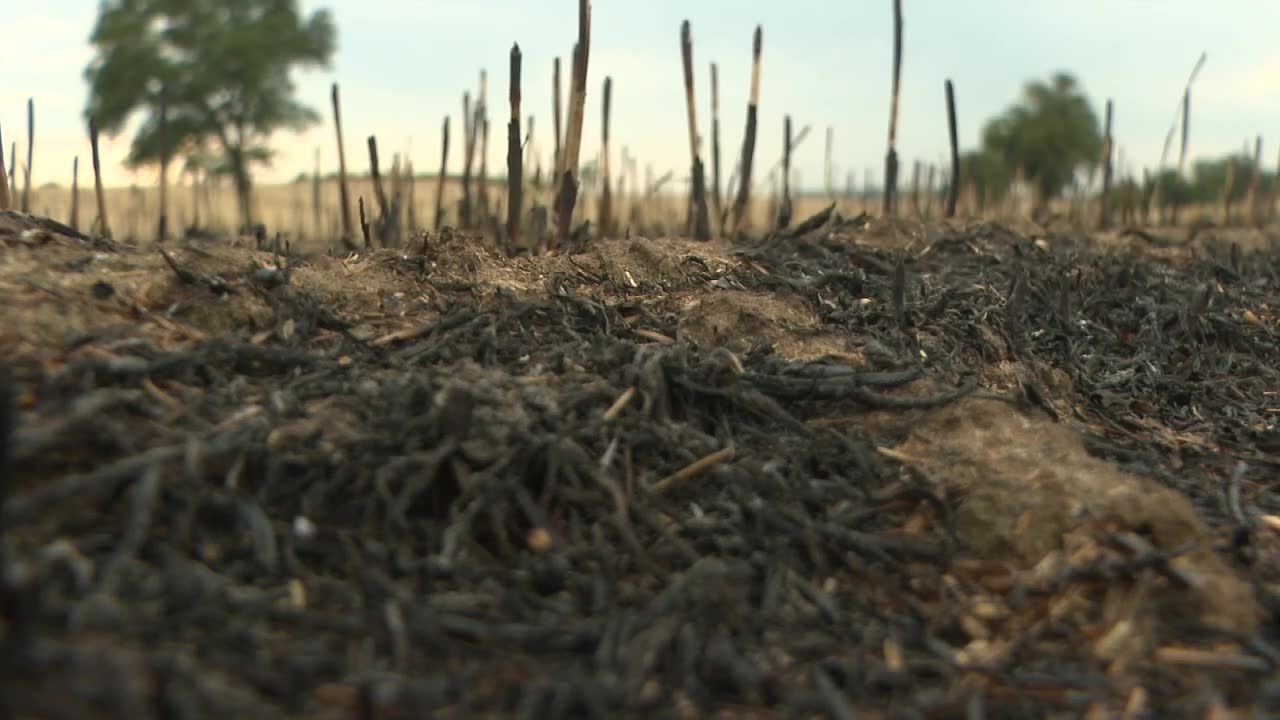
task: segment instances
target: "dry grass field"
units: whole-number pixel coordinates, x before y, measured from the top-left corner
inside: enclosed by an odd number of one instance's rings
[[[335,241],[341,234],[338,184],[335,179],[323,179],[320,184],[320,213],[315,212],[312,180],[254,186],[255,218],[273,234],[278,231],[289,237],[302,240],[303,246],[317,250],[322,240]],[[171,236],[197,223],[201,229],[230,234],[237,221],[234,191],[229,182],[196,189],[186,182],[169,186]],[[631,193],[613,200],[620,233],[625,234],[629,224],[632,234],[684,235],[685,197],[665,189],[647,197]],[[107,187],[105,194],[109,224],[116,239],[145,241],[153,238],[159,214],[159,191],[157,186]],[[69,187],[49,184],[32,190],[32,212],[66,223],[71,215],[71,193]],[[437,177],[420,175],[414,182],[411,206],[406,202],[404,219],[414,218],[419,229],[431,227],[435,212]],[[370,219],[377,214],[373,182],[365,176],[349,179],[353,222],[358,223],[356,201],[363,196]],[[836,197],[838,211],[847,216],[878,212],[881,199],[876,197]],[[455,225],[463,187],[459,178],[448,178],[443,196],[447,225]],[[776,205],[763,186],[757,190],[750,217],[753,226],[765,227]],[[816,212],[832,202],[824,194],[810,193],[793,199],[796,222]],[[91,184],[79,189],[79,229],[86,232],[97,213]],[[489,180],[488,195],[491,214],[505,213],[506,179],[495,178]],[[577,220],[597,218],[600,193],[587,190],[574,215]],[[527,187],[525,206],[535,202],[544,206],[551,202],[551,191],[545,185],[541,188]],[[935,199],[931,206],[932,217],[940,214],[941,202]]]
[[[319,213],[314,202],[314,186],[311,179],[254,186],[254,219],[265,225],[270,236],[278,232],[301,249],[312,252],[336,249],[341,233],[338,183],[333,177],[319,183]],[[229,182],[205,184],[196,190],[187,181],[169,185],[169,235],[174,238],[192,226],[216,234],[232,235],[238,221],[234,190]],[[614,210],[619,234],[658,237],[686,235],[687,196],[669,183],[653,195],[615,193]],[[159,213],[159,189],[153,186],[109,187],[104,191],[109,222],[114,238],[135,243],[153,240]],[[878,192],[871,195],[808,192],[793,197],[793,225],[835,202],[837,212],[846,217],[880,214],[882,199]],[[412,218],[417,230],[431,229],[436,210],[437,177],[418,175],[411,190],[404,182],[405,208],[401,217],[406,226]],[[1029,195],[1015,193],[997,206],[980,209],[972,193],[961,193],[959,216],[1018,224],[1029,220],[1032,210]],[[71,192],[67,186],[48,184],[32,190],[32,212],[67,223],[71,214]],[[1099,200],[1095,197],[1058,199],[1051,208],[1054,215],[1085,231],[1096,223]],[[920,193],[919,200],[905,187],[899,196],[900,216],[920,220],[940,219],[943,211],[942,193]],[[1240,207],[1233,208],[1231,223],[1224,223],[1222,206],[1182,207],[1179,223],[1186,228],[1207,223],[1240,224],[1246,211]],[[777,209],[777,198],[764,183],[757,183],[748,219],[755,230],[768,228]],[[348,179],[352,219],[359,236],[357,199],[363,197],[371,224],[378,214],[373,183],[366,175]],[[448,177],[443,198],[446,226],[457,226],[463,184],[457,176]],[[487,188],[490,217],[505,218],[506,178],[490,178]],[[598,219],[600,196],[598,188],[586,188],[576,208],[575,223]],[[91,184],[79,190],[79,230],[88,232],[97,212]],[[527,219],[534,203],[546,207],[552,203],[552,192],[545,182],[538,188],[526,182],[524,205]],[[1117,219],[1124,226],[1144,226],[1136,207],[1129,218],[1117,211]],[[1264,212],[1273,224],[1278,216],[1274,208]],[[478,204],[479,182],[474,180],[473,193]],[[392,185],[384,178],[388,194]]]

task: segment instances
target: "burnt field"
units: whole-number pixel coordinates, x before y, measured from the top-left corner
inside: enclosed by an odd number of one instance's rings
[[[449,230],[413,238],[404,249],[309,257],[196,242],[147,249],[93,240],[10,212],[0,216],[1,343],[12,403],[3,466],[3,691],[9,717],[920,717],[1247,717],[1280,711],[1280,240],[1261,232],[1210,228],[1089,235],[1066,229],[823,217],[800,231],[733,243],[637,238],[596,242],[584,253],[509,259],[480,239]]]

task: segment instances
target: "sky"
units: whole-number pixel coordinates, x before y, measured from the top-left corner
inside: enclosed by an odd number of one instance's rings
[[[1025,84],[1064,69],[1077,76],[1100,117],[1105,99],[1113,99],[1122,171],[1156,167],[1187,77],[1202,51],[1209,57],[1193,91],[1191,159],[1237,151],[1261,133],[1266,157],[1274,158],[1280,127],[1280,3],[1267,0],[904,0],[904,54],[898,150],[907,177],[915,160],[942,165],[948,153],[943,81],[955,82],[961,149],[978,147],[983,124],[1017,100]],[[687,175],[690,162],[680,54],[680,22],[691,21],[699,129],[709,139],[711,62],[719,67],[723,175],[727,181],[742,143],[750,78],[751,35],[757,23],[764,28],[757,177],[774,165],[781,152],[784,114],[812,130],[792,159],[800,184],[813,190],[823,187],[825,131],[832,128],[835,188],[852,172],[858,184],[882,174],[889,119],[892,42],[892,0],[594,0],[583,162],[600,153],[601,86],[606,75],[614,82],[610,154],[616,172],[622,147],[638,160],[639,173]],[[480,70],[487,69],[492,123],[488,165],[493,175],[505,172],[508,60],[513,41],[523,53],[523,116],[535,115],[534,149],[549,163],[553,57],[563,57],[565,90],[577,20],[577,0],[299,0],[305,12],[329,9],[338,29],[338,48],[328,69],[297,72],[298,97],[322,113],[323,123],[303,133],[282,133],[273,138],[278,157],[255,175],[259,183],[289,180],[313,167],[316,147],[325,172],[337,167],[328,97],[330,83],[341,84],[348,165],[364,170],[366,136],[377,135],[385,169],[397,151],[411,159],[419,173],[438,170],[443,117],[454,117],[450,169],[461,171],[459,134],[463,90],[478,91]],[[33,182],[69,183],[74,155],[89,161],[82,113],[88,96],[82,72],[95,54],[88,41],[99,4],[93,0],[42,0],[7,7],[6,57],[22,59],[8,66],[0,90],[0,121],[6,157],[14,139],[25,162],[26,100],[34,97],[37,119]],[[123,167],[130,137],[127,133],[103,142],[103,173],[107,185],[154,182],[154,173]]]

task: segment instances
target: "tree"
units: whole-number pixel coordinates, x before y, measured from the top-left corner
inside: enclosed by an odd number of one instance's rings
[[[1189,179],[1175,170],[1166,170],[1163,176],[1164,201],[1174,205],[1214,204],[1221,202],[1226,189],[1229,163],[1235,161],[1235,176],[1231,194],[1231,202],[1238,202],[1247,198],[1254,170],[1254,157],[1238,152],[1216,158],[1195,161]],[[1263,171],[1260,177],[1259,192],[1266,198],[1272,191],[1276,178],[1273,172]]]
[[[1191,202],[1200,203],[1211,203],[1220,202],[1227,188],[1228,166],[1234,161],[1234,180],[1231,187],[1231,202],[1239,202],[1247,197],[1255,169],[1254,157],[1247,154],[1236,153],[1214,159],[1197,161],[1193,168],[1192,195]],[[1260,177],[1259,191],[1265,195],[1270,193],[1274,175],[1264,171]]]
[[[136,112],[146,114],[134,137],[126,163],[134,167],[157,162],[165,149],[170,157],[200,153],[212,145],[235,185],[242,224],[252,226],[251,165],[268,163],[273,155],[266,142],[277,129],[301,130],[320,120],[317,113],[294,99],[293,68],[327,67],[335,47],[336,31],[329,12],[321,10],[303,19],[294,0],[102,0],[96,25],[90,39],[97,53],[84,73],[91,89],[86,113],[105,133],[119,134]]]
[[[983,135],[983,147],[1001,157],[1008,168],[1020,167],[1036,186],[1038,207],[1042,209],[1068,185],[1079,168],[1098,164],[1103,148],[1103,141],[1097,117],[1074,77],[1060,72],[1047,82],[1032,82],[1026,86],[1023,99],[986,125]]]
[[[997,153],[987,150],[975,150],[964,153],[961,158],[962,183],[973,188],[980,208],[984,208],[1003,199],[1006,195],[1013,178],[1009,166]]]

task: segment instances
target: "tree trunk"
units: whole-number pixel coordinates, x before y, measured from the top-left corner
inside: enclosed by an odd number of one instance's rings
[[[253,229],[252,206],[252,183],[245,165],[243,151],[239,148],[231,148],[229,152],[231,163],[232,177],[236,193],[241,222],[241,232],[246,233],[252,233]]]

